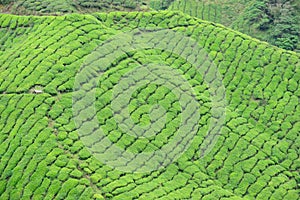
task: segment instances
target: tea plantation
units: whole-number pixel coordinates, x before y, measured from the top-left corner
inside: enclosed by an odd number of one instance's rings
[[[0,14],[0,199],[180,199],[300,199],[300,67],[300,55],[295,52],[284,50],[212,22],[207,22],[180,12],[164,11],[154,12],[119,12],[84,14],[69,14],[61,16],[20,16],[8,14]],[[136,155],[146,152],[153,152],[164,148],[170,140],[176,138],[181,122],[185,117],[184,110],[198,117],[197,128],[193,127],[177,145],[183,152],[177,152],[177,147],[172,148],[162,159],[163,167],[158,166],[150,159],[130,171],[121,170],[122,156],[108,156],[115,164],[110,165],[100,159],[111,153],[109,143],[126,152]],[[115,113],[112,96],[118,83],[123,80],[127,81],[120,90],[126,90],[145,78],[142,73],[131,79],[126,79],[134,69],[155,64],[153,68],[149,69],[154,78],[133,92],[128,103],[128,114],[134,123],[143,127],[155,122],[153,128],[159,132],[148,137],[138,137],[128,133],[118,124],[129,119],[123,112]],[[135,42],[129,37],[122,37],[122,42],[113,42],[115,37],[133,31],[133,37],[139,38],[141,43],[159,44],[153,47],[143,47],[123,52],[110,63],[104,63],[105,59],[118,54],[118,49]],[[156,83],[157,77],[166,77],[172,86],[185,94],[191,91],[199,110],[190,107],[190,100],[184,105],[178,101],[179,97],[164,83]],[[97,77],[97,86],[93,94],[95,99],[94,110],[97,122],[91,121],[90,105],[84,96],[94,89],[90,84]],[[161,34],[158,38],[146,38],[140,31],[150,33],[156,30],[167,30],[183,36],[171,38]],[[207,55],[194,58],[185,37],[194,41]],[[154,117],[147,115],[152,106],[158,104],[166,110],[165,121],[158,113]],[[171,78],[159,71],[166,67],[175,70],[177,76]],[[218,79],[218,73],[224,87],[211,88],[212,83]],[[223,107],[222,98],[226,104],[223,115],[213,111],[214,107]],[[217,8],[213,8],[213,19],[221,19]],[[84,66],[90,66],[91,70],[81,77],[76,76],[85,70]],[[195,59],[205,70],[199,71],[192,63]],[[138,157],[133,157],[126,164],[134,166]],[[173,51],[162,49],[160,44],[173,47]],[[100,126],[105,139],[96,134]],[[189,87],[178,82],[181,76]],[[81,120],[74,120],[74,115],[82,115]],[[142,170],[147,166],[154,170]],[[106,44],[115,45],[104,49]]]
[[[0,0],[0,12],[23,15],[61,15],[67,13],[87,13],[100,12],[123,11],[149,11],[158,10],[180,11],[184,13],[201,19],[219,23],[253,37],[267,42],[271,44],[287,50],[300,51],[300,0],[215,0],[211,1],[205,0]]]

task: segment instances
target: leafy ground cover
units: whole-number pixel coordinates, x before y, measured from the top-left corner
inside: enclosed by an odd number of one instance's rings
[[[299,17],[299,7],[300,5],[298,1],[272,0],[254,0],[250,1],[238,0],[213,1],[197,0],[176,0],[167,8],[170,10],[177,10],[202,19],[219,23],[228,26],[251,36],[288,50],[299,50],[300,40],[299,34],[300,30]]]
[[[1,2],[11,13],[24,14],[35,14],[37,15],[54,13],[59,14],[65,13],[82,12],[88,12],[103,11],[101,12],[119,10],[128,11],[147,9],[150,9],[146,6],[149,4],[149,0],[143,0],[145,1],[137,0],[120,0],[116,1],[108,0],[97,1],[91,0],[83,1],[85,0],[78,0],[74,1],[70,0],[65,1],[61,0],[57,0],[53,1],[49,0],[41,1],[43,0],[36,1],[30,0],[8,1]]]
[[[300,124],[299,111],[300,86],[299,54],[281,49],[219,25],[194,18],[177,12],[162,11],[160,12],[125,12],[97,13],[90,15],[71,14],[62,16],[18,16],[7,14],[0,14],[0,139],[0,199],[187,199],[299,199],[300,138],[299,133]],[[227,101],[225,125],[219,132],[219,138],[211,151],[203,159],[199,148],[208,128],[208,121],[212,119],[208,88],[201,75],[180,55],[158,49],[149,49],[131,52],[120,58],[102,74],[96,95],[97,101],[96,106],[97,116],[107,138],[124,150],[137,153],[161,148],[175,134],[180,116],[180,106],[176,101],[176,97],[167,89],[160,85],[148,84],[133,93],[129,106],[131,117],[137,124],[148,125],[151,119],[146,114],[152,104],[157,103],[167,108],[167,124],[160,133],[148,139],[137,139],[121,131],[112,119],[109,94],[122,75],[140,65],[155,63],[168,66],[175,69],[184,76],[192,88],[201,108],[199,128],[191,145],[177,160],[164,168],[150,172],[138,173],[124,172],[105,165],[94,157],[83,142],[85,135],[80,135],[74,122],[72,109],[74,90],[75,76],[88,56],[105,41],[123,32],[145,27],[160,28],[176,31],[192,38],[206,51],[222,76]],[[86,137],[93,137],[93,130],[86,129]],[[115,52],[105,52],[106,56]],[[95,141],[92,146],[102,141]],[[83,108],[89,105],[82,104]]]
[[[15,1],[7,0],[1,0],[2,9],[0,5],[0,11],[16,14],[21,14],[47,15],[51,14],[60,15],[66,13],[91,13],[96,12],[125,11],[138,11],[161,10],[181,11],[192,16],[205,20],[223,24],[236,30],[244,33],[282,48],[289,50],[299,51],[300,43],[299,27],[300,15],[299,11],[300,7],[299,1],[295,0],[288,1],[284,0],[253,0],[249,1],[243,0],[216,0],[212,1],[202,0],[113,0],[103,0],[99,1],[95,0],[70,0],[66,1],[58,0],[53,1],[49,0],[19,0]]]

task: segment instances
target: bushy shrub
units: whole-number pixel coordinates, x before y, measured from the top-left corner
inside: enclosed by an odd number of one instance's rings
[[[70,175],[71,177],[76,178],[77,178],[77,179],[82,177],[83,175],[83,173],[77,169],[76,169],[74,170],[70,173]]]
[[[88,150],[84,148],[85,149],[82,149],[79,153],[79,155],[80,159],[84,160],[90,157],[91,155],[91,154]]]
[[[15,1],[13,0],[0,0],[0,4],[5,5],[9,4],[10,3]]]

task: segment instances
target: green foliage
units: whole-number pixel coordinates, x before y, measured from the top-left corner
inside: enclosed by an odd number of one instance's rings
[[[158,10],[166,10],[179,11],[201,19],[224,24],[244,33],[268,42],[279,47],[289,50],[299,50],[300,43],[299,34],[299,3],[295,0],[290,1],[278,0],[253,0],[249,1],[239,0],[210,1],[200,0],[122,0],[118,1],[102,0],[89,0],[67,1],[57,0],[53,1],[47,0],[38,0],[34,1],[28,0],[18,0],[14,1],[8,0],[2,0],[0,3],[4,4],[4,11],[8,10],[12,13],[23,14],[33,14],[37,15],[52,14],[58,14],[80,12],[90,13],[97,11],[101,12],[118,11],[131,11],[135,10],[139,11]],[[142,18],[139,25],[143,26],[144,22]],[[11,26],[15,26],[12,21]]]
[[[81,178],[83,174],[82,172],[77,169],[76,169],[70,173],[70,176],[74,178]]]
[[[278,0],[273,1],[265,0],[262,1],[258,0],[254,0],[252,4],[251,2],[242,16],[244,24],[249,26],[252,28],[244,28],[245,32],[251,35],[260,32],[257,37],[261,39],[265,40],[276,46],[289,50],[296,50],[300,40],[299,37],[299,14],[297,13],[296,6],[289,2]],[[242,30],[238,25],[236,25],[235,28]]]
[[[1,15],[0,24],[6,30],[10,26],[9,32],[1,42],[0,51],[0,199],[93,199],[160,199],[190,199],[238,199],[242,197],[246,199],[270,199],[299,198],[297,191],[299,184],[298,170],[300,166],[299,157],[299,82],[300,77],[298,68],[299,54],[282,50],[221,26],[179,13],[166,11],[160,12],[136,13],[114,12],[107,14],[51,16],[45,17]],[[89,80],[91,74],[101,77],[95,95],[96,103],[97,121],[86,119],[76,125],[73,116],[81,112],[85,116],[90,116],[90,111],[84,110],[89,106],[89,100],[84,92],[73,90],[75,77],[81,66],[90,60],[88,55],[99,45],[118,34],[136,28],[154,27],[171,29],[194,39],[207,54],[189,59],[199,59],[202,68],[208,68],[202,74],[180,54],[153,48],[127,52],[103,70],[97,71],[102,65],[93,65],[95,70],[81,79],[83,84]],[[198,111],[189,102],[181,103],[177,99],[188,100],[186,95],[192,90],[200,107],[199,113],[194,113],[200,117],[194,139],[184,152],[171,164],[152,172],[138,173],[124,172],[98,160],[105,150],[98,148],[113,143],[118,148],[133,154],[154,152],[162,148],[176,137],[184,119],[183,108],[190,114]],[[143,127],[149,126],[158,132],[148,137],[140,137],[130,134],[117,120],[125,121],[124,112],[113,112],[112,106],[113,90],[120,80],[141,65],[146,66],[152,63],[157,64],[157,69],[150,71],[157,76],[167,75],[158,71],[161,65],[170,67],[186,80],[187,85],[181,85],[177,75],[169,81],[185,93],[179,96],[163,82],[158,84],[154,79],[136,88],[130,97],[128,105],[129,117],[135,125]],[[224,127],[211,131],[219,136],[208,153],[201,157],[207,144],[204,140],[209,126],[213,126],[218,122],[212,117],[220,117],[218,111],[211,113],[214,94],[220,88],[209,88],[219,72],[225,87],[227,104]],[[197,5],[190,1],[181,2],[175,1],[169,6],[186,5],[186,9],[201,7],[204,18],[217,17],[220,8],[206,2]],[[273,22],[264,21],[265,4],[259,3],[251,6],[260,12],[251,12],[253,24],[258,23],[263,26],[257,29],[270,28]],[[135,1],[114,1],[112,5],[122,9],[133,9]],[[140,77],[130,78],[119,92],[135,84],[137,80],[144,79],[143,72]],[[150,112],[154,105],[160,105],[166,112],[164,120],[160,112],[155,112],[151,117]],[[93,127],[100,127],[109,142],[103,144],[100,136]],[[92,58],[97,60],[101,55],[114,55],[114,50],[107,49],[106,52],[99,52]],[[74,114],[72,96],[78,92],[76,101],[79,109]],[[167,162],[175,152],[171,149],[167,157],[153,156]],[[179,50],[184,50],[187,45],[177,36]],[[122,156],[110,151],[111,158],[122,160]],[[18,31],[29,25],[25,32],[27,37],[20,36]],[[41,12],[47,11],[43,3],[36,3]],[[177,143],[179,147],[187,145],[187,140]],[[181,134],[185,138],[193,138],[188,132]],[[93,7],[107,5],[94,2]],[[156,162],[147,161],[154,167],[158,167]],[[79,1],[85,7],[89,6],[87,2]],[[84,84],[82,88],[87,89],[92,85]],[[276,34],[285,29],[278,28]],[[167,38],[166,45],[173,38]],[[78,127],[83,127],[82,132],[78,131]],[[33,91],[41,88],[42,92]],[[142,169],[146,166],[135,166]],[[213,62],[216,68],[211,68]],[[196,14],[194,9],[191,13]]]
[[[164,0],[166,1],[158,0],[150,0],[150,7],[156,10],[166,10],[174,0]]]
[[[0,4],[5,5],[10,3],[14,1],[12,0],[0,0]]]
[[[79,155],[80,159],[84,159],[82,160],[89,158],[91,156],[90,152],[86,149],[82,149],[79,153]]]

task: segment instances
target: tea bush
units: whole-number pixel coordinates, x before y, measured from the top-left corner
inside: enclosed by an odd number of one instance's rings
[[[299,183],[299,99],[299,54],[277,48],[217,24],[203,21],[181,13],[167,11],[146,13],[126,12],[97,13],[90,15],[73,14],[53,17],[19,16],[0,14],[0,29],[10,30],[4,33],[6,40],[0,40],[0,174],[0,199],[51,199],[55,198],[68,199],[99,199],[103,198],[126,199],[140,198],[151,199],[163,198],[200,199],[251,199],[260,198],[297,199]],[[145,27],[158,28],[166,28],[193,38],[208,55],[199,59],[202,68],[208,68],[201,73],[180,54],[153,48],[131,51],[116,59],[113,64],[101,69],[96,62],[102,56],[114,55],[114,50],[108,49],[88,57],[100,45],[119,33]],[[113,168],[98,160],[96,156],[106,154],[105,149],[98,148],[102,138],[95,134],[95,128],[100,126],[108,141],[125,151],[134,153],[151,152],[160,149],[175,137],[184,117],[182,107],[200,117],[194,139],[180,157],[166,167],[158,169],[157,162],[150,163],[155,170],[151,172],[135,173],[126,172]],[[200,109],[198,111],[188,103],[181,104],[177,95],[163,83],[149,82],[137,88],[129,99],[127,117],[123,112],[115,113],[111,105],[114,86],[132,70],[155,62],[159,66],[151,72],[155,74],[161,65],[170,67],[186,80],[189,86],[182,85],[176,76],[170,82],[181,91],[191,90]],[[203,148],[209,127],[220,117],[220,113],[211,113],[213,104],[211,97],[217,88],[210,89],[211,82],[216,79],[216,73],[220,73],[225,90],[227,103],[224,126],[219,130],[211,130],[220,136],[209,153],[202,157]],[[99,75],[99,83],[95,93],[97,122],[86,119],[75,124],[73,117],[79,113],[90,117],[89,110],[84,109],[92,105],[84,93],[74,88],[75,76],[86,62],[92,66],[95,74]],[[120,123],[130,119],[137,125],[151,125],[157,133],[149,137],[137,138],[124,127],[120,127]],[[146,73],[127,81],[123,88],[115,92],[121,96],[124,89],[133,85],[139,80],[145,79]],[[160,113],[150,117],[149,111],[156,103],[166,110],[165,120]],[[82,76],[81,82],[83,89],[88,90],[93,86],[88,83],[89,78]],[[192,137],[186,132],[184,139],[178,146],[185,146]],[[192,52],[179,36],[180,49]],[[202,14],[211,16],[211,12],[219,8],[210,5],[210,11],[204,10]],[[78,110],[72,110],[74,93],[76,93]],[[179,149],[169,152],[170,156],[177,155]],[[125,9],[132,9],[133,4],[129,3]],[[110,157],[115,158],[116,154],[110,151]],[[44,2],[37,6],[43,10]],[[185,3],[174,2],[173,6]],[[136,166],[144,170],[145,165]],[[167,161],[172,157],[160,158]],[[217,12],[211,17],[218,18]],[[184,95],[181,100],[189,100]],[[217,68],[210,68],[213,63]],[[33,91],[41,88],[41,92]],[[190,3],[190,7],[197,5]]]

